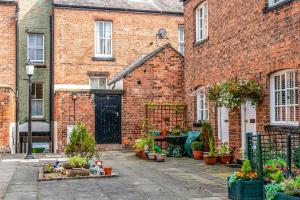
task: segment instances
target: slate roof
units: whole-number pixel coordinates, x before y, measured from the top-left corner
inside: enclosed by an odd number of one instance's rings
[[[68,7],[83,8],[106,9],[111,10],[132,11],[142,11],[160,13],[164,13],[183,14],[183,2],[180,2],[180,0],[53,0],[54,7],[55,6]]]
[[[143,55],[136,60],[131,64],[126,67],[109,81],[108,80],[108,85],[109,85],[113,84],[122,79],[126,76],[128,75],[136,69],[145,63],[152,58],[157,54],[163,50],[170,47],[171,48],[177,52],[181,55],[178,51],[171,46],[169,43],[165,45],[146,55]]]
[[[15,0],[0,0],[0,3],[15,3],[17,1]]]

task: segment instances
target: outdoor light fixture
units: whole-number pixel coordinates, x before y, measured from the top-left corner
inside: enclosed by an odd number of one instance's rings
[[[32,117],[32,100],[31,102],[32,95],[31,97],[32,85],[31,78],[34,73],[34,65],[28,60],[26,64],[26,73],[28,76],[28,94],[29,98],[28,103],[28,126],[27,143],[27,154],[25,158],[26,159],[34,159],[34,157],[32,154],[32,123],[31,125]]]
[[[30,61],[29,59],[26,64],[26,73],[28,76],[32,76],[34,73],[34,66]]]

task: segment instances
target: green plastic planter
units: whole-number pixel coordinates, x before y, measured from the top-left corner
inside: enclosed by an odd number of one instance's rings
[[[300,197],[292,196],[288,195],[284,193],[279,193],[276,199],[279,200],[300,200]]]
[[[236,200],[263,200],[263,181],[261,180],[252,180],[248,181],[235,181],[230,188],[228,185],[228,195],[229,199]],[[229,179],[229,177],[228,176],[227,183]]]

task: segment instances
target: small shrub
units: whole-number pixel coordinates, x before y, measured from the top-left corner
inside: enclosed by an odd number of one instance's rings
[[[49,162],[50,163],[45,164],[44,168],[43,169],[44,173],[49,173],[53,172],[54,166],[53,168],[53,164]]]
[[[203,149],[203,142],[195,141],[193,142],[192,142],[191,146],[193,150],[200,151],[204,150]]]
[[[278,194],[281,190],[281,188],[280,184],[274,183],[270,183],[272,184],[268,184],[265,186],[266,196],[266,200],[275,200]]]
[[[84,167],[87,163],[87,162],[86,158],[79,156],[74,156],[68,159],[68,161],[69,165],[73,167],[71,168],[80,168]]]
[[[281,183],[281,188],[282,190],[285,194],[293,196],[297,194],[298,192],[296,181],[292,179],[289,179],[285,180],[285,181]]]
[[[241,172],[248,173],[252,171],[251,164],[249,160],[247,159],[246,159],[243,164],[241,171]]]
[[[87,129],[84,125],[79,123],[76,126],[72,132],[72,133],[70,137],[70,142],[69,144],[65,146],[65,154],[69,157],[73,156],[80,155],[84,157],[91,158],[95,155],[96,150],[96,146],[94,138],[89,134]]]

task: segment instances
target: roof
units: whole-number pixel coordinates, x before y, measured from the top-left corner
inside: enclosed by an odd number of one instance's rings
[[[0,3],[8,3],[6,4],[16,3],[16,0],[0,0]]]
[[[147,12],[160,13],[179,14],[183,14],[183,2],[180,2],[180,0],[53,0],[53,6],[64,7],[85,8],[96,9],[100,9],[115,10],[124,11]]]
[[[146,55],[143,55],[136,60],[131,64],[126,67],[119,73],[115,76],[109,81],[108,80],[108,85],[109,85],[113,84],[122,79],[129,74],[142,65],[148,61],[160,52],[165,49],[170,47],[171,48],[177,52],[177,53],[181,55],[178,51],[171,46],[169,43],[165,45]]]

